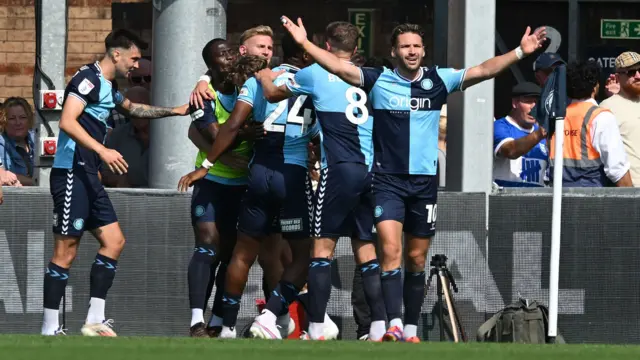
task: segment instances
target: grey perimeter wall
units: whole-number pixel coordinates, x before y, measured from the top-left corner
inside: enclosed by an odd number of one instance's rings
[[[439,194],[437,232],[430,254],[445,254],[459,289],[455,297],[462,322],[470,339],[474,339],[477,327],[497,310],[521,296],[548,303],[549,253],[551,238],[551,192],[498,192],[489,197],[489,232],[486,226],[486,198],[484,194],[443,192]],[[569,342],[638,343],[640,338],[640,315],[637,261],[640,257],[640,197],[631,192],[590,193],[571,191],[564,196],[561,255],[559,329]],[[190,318],[187,294],[186,270],[194,242],[189,213],[189,195],[163,191],[109,190],[127,240],[125,251],[119,262],[118,274],[107,300],[107,317],[115,319],[115,329],[121,335],[187,336]],[[0,210],[0,333],[38,333],[42,315],[42,285],[44,268],[52,252],[52,201],[47,189],[5,189],[5,201]],[[355,265],[348,239],[340,239],[333,265],[333,288],[328,313],[341,328],[343,339],[355,339],[355,328],[350,303],[352,276]],[[89,235],[84,238],[70,277],[67,293],[67,326],[71,333],[78,333],[86,315],[89,287],[89,269],[97,248],[97,242]],[[252,269],[242,305],[239,327],[245,326],[258,313],[254,301],[262,297],[260,268],[256,265]],[[439,341],[439,333],[434,280],[424,304],[421,324],[423,340]]]

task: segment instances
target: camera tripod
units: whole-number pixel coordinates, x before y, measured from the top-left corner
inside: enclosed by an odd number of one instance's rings
[[[430,263],[431,268],[428,280],[426,286],[426,292],[430,287],[433,276],[437,276],[437,299],[439,311],[438,315],[440,322],[440,341],[445,341],[444,327],[445,329],[444,305],[442,299],[444,294],[447,305],[447,310],[451,324],[451,328],[455,342],[461,342],[458,333],[459,330],[463,342],[468,341],[458,314],[451,291],[450,287],[457,293],[458,289],[454,279],[446,264],[447,258],[445,255],[439,254],[433,256]]]

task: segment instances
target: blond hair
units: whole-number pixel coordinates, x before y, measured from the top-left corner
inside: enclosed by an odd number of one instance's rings
[[[242,33],[241,37],[240,38],[240,45],[244,44],[247,40],[255,36],[261,35],[266,36],[268,36],[272,38],[274,37],[274,33],[271,27],[264,25],[260,25],[255,27],[248,29]]]
[[[9,97],[0,107],[0,133],[4,132],[6,128],[8,120],[8,110],[10,107],[21,106],[26,114],[28,121],[28,128],[32,130],[35,126],[35,119],[33,111],[31,105],[27,101],[27,100],[21,97]]]

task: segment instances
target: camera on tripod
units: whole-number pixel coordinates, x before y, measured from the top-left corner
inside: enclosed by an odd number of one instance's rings
[[[442,254],[437,254],[432,256],[430,264],[431,269],[425,290],[428,290],[432,279],[435,275],[437,282],[437,300],[439,304],[439,310],[438,315],[440,322],[440,340],[444,341],[445,336],[444,331],[445,318],[443,296],[446,302],[447,308],[447,312],[450,318],[451,328],[455,342],[459,342],[458,331],[459,331],[463,342],[467,341],[466,335],[454,303],[453,295],[450,290],[451,287],[454,292],[459,292],[453,276],[445,263],[448,259],[446,255]]]
[[[447,256],[443,254],[437,254],[433,256],[432,256],[430,264],[430,266],[438,268],[442,267],[446,267]]]

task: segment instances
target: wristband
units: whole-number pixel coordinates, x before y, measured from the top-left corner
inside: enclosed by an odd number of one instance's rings
[[[209,160],[205,158],[201,165],[202,167],[207,169],[207,170],[211,168],[213,165],[214,164],[209,161]]]
[[[524,58],[524,54],[522,49],[519,45],[515,50],[516,55],[519,60],[523,59]]]
[[[207,75],[203,75],[199,77],[198,81],[204,81],[208,83],[212,82],[211,81],[211,77]]]

